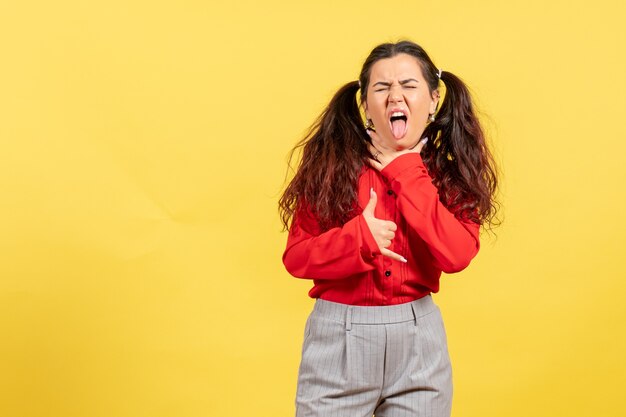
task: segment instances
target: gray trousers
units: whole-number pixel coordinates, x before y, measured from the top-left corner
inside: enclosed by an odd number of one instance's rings
[[[296,417],[370,417],[374,414],[378,417],[450,417],[452,396],[452,375],[445,331],[439,308],[429,295],[412,302],[388,306],[354,306],[317,299],[313,309],[306,322],[296,397]]]

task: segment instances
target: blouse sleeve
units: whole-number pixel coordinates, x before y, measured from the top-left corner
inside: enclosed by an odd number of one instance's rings
[[[396,158],[380,172],[390,181],[392,189],[397,197],[397,206],[403,217],[411,228],[415,230],[426,243],[435,261],[435,265],[444,272],[451,273],[458,272],[466,268],[478,252],[480,247],[479,234],[480,225],[471,221],[463,221],[456,218],[440,201],[438,191],[427,171],[419,153],[407,153]]]
[[[287,271],[292,275],[299,278],[318,279],[341,279],[359,273],[375,269],[374,258],[381,253],[362,214],[357,215],[340,227],[335,227],[320,234],[318,223],[309,210],[300,210],[294,215],[293,222],[290,228],[286,247],[282,258]]]

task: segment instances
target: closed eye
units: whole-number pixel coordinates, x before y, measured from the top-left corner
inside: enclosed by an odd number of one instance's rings
[[[382,88],[374,90],[375,92],[379,92],[384,91],[389,89],[387,88]],[[406,86],[406,85],[402,87],[407,88],[414,89],[418,87],[416,86]]]

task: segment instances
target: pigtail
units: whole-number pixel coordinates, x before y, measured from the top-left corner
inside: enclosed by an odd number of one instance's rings
[[[368,154],[366,135],[356,98],[359,87],[357,80],[346,84],[338,90],[326,108],[310,128],[306,135],[291,152],[289,158],[290,167],[296,150],[302,150],[302,156],[294,177],[279,200],[279,208],[284,228],[288,229],[295,210],[305,208],[318,219],[321,231],[343,224],[351,218],[355,209],[358,178]]]
[[[434,178],[434,183],[440,191],[442,201],[458,218],[475,222],[481,224],[486,223],[493,224],[498,205],[493,198],[497,187],[497,181],[495,164],[485,140],[485,136],[474,108],[469,90],[461,79],[448,71],[442,71],[440,77],[446,88],[445,98],[436,116],[435,121],[429,124],[423,135],[433,139],[433,146],[424,148],[423,155],[424,160]]]

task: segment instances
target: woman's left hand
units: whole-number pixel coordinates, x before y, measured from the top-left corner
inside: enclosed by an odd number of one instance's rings
[[[367,131],[373,143],[367,145],[372,155],[374,155],[375,159],[369,158],[370,165],[379,171],[383,169],[398,156],[408,153],[420,153],[422,149],[426,144],[428,138],[425,138],[417,142],[417,144],[411,148],[398,151],[385,146],[375,131],[367,129]]]

